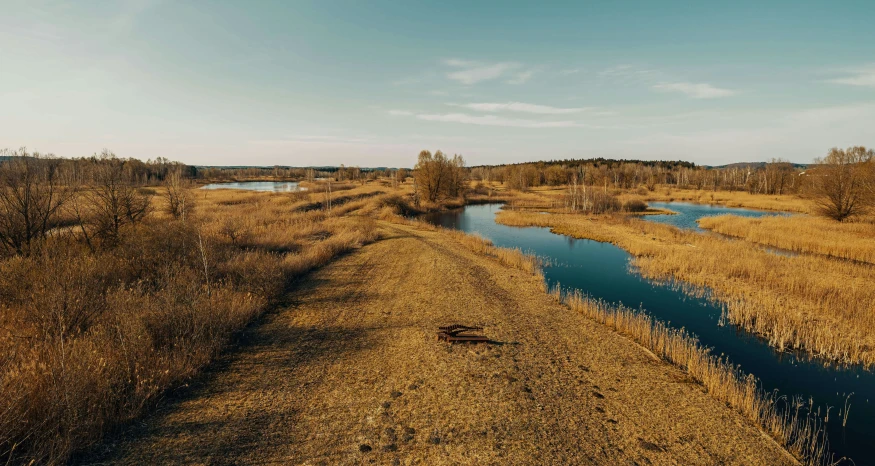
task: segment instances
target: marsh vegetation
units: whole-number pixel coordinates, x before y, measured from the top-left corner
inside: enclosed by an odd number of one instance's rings
[[[9,463],[60,463],[150,407],[163,391],[190,378],[222,349],[234,333],[282,299],[285,289],[297,277],[344,252],[377,239],[374,221],[366,216],[342,216],[363,207],[363,202],[345,202],[335,210],[311,209],[313,202],[321,204],[320,195],[246,194],[231,190],[195,191],[187,178],[178,176],[182,166],[118,159],[107,153],[93,159],[64,160],[23,153],[0,165],[0,228],[5,252],[0,264],[0,393],[0,455]],[[378,188],[370,187],[346,191],[361,197],[382,194]]]
[[[648,280],[681,282],[689,293],[706,293],[724,305],[728,322],[762,337],[778,350],[799,350],[826,361],[870,367],[875,364],[873,236],[872,152],[859,148],[832,151],[821,163],[803,170],[781,160],[753,167],[703,168],[681,162],[568,161],[466,169],[463,157],[423,151],[412,174],[404,170],[366,171],[354,167],[318,172],[312,169],[197,169],[162,159],[147,162],[118,158],[109,152],[83,159],[63,159],[18,151],[0,164],[0,342],[5,348],[0,361],[0,431],[0,456],[11,463],[62,463],[150,409],[166,390],[187,382],[223,350],[237,332],[280,303],[297,278],[347,252],[379,239],[381,223],[396,223],[427,230],[435,228],[409,219],[409,215],[486,202],[507,202],[497,221],[505,225],[548,227],[556,233],[615,244],[634,255],[633,266]],[[758,383],[699,346],[694,337],[649,317],[570,294],[562,298],[572,308],[627,335],[688,372],[710,392],[762,427],[798,457],[815,464],[828,456],[818,418],[777,409],[778,400],[758,391]],[[635,216],[649,211],[648,202],[677,200],[810,214],[763,218],[715,217],[702,219],[699,226],[737,240],[643,221]],[[518,249],[496,248],[489,240],[456,232],[437,231],[457,244],[508,266],[541,276],[541,261]],[[307,191],[267,192],[197,188],[203,181],[246,180],[296,182]],[[796,256],[773,254],[762,245],[794,251]]]

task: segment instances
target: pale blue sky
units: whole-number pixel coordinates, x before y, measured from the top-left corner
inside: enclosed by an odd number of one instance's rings
[[[685,159],[704,164],[765,160],[776,156],[807,163],[833,146],[875,145],[875,1],[598,2],[342,1],[172,1],[150,0],[53,2],[37,0],[0,0],[0,147],[32,149],[68,157],[89,155],[106,147],[125,157],[150,158],[162,156],[192,164],[411,166],[421,148],[463,154],[470,165],[574,157]]]

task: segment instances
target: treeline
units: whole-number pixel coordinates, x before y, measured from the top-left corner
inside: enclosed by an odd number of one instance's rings
[[[799,187],[798,176],[802,171],[789,162],[777,160],[757,166],[735,166],[719,168],[709,168],[682,161],[651,161],[600,159],[588,159],[525,163],[506,165],[471,167],[470,177],[475,180],[502,182],[512,189],[524,190],[532,187],[569,185],[575,182],[589,186],[600,186],[621,189],[644,187],[652,190],[657,185],[671,185],[681,188],[742,191],[759,194],[785,194],[798,192]]]
[[[261,179],[305,181],[324,180],[362,182],[383,177],[392,178],[399,171],[406,173],[406,169],[386,168],[372,168],[348,167],[342,164],[337,167],[293,167],[283,166],[261,167],[191,167],[189,171],[191,177],[201,180],[214,181],[252,180]]]
[[[638,164],[647,166],[671,168],[678,167],[695,168],[696,164],[691,162],[679,160],[675,161],[653,160],[621,159],[609,159],[598,157],[599,158],[581,159],[569,159],[529,162],[521,162],[510,164],[486,165],[481,165],[473,166],[473,168],[507,167],[521,165],[534,165],[542,168],[554,165],[559,165],[573,168],[582,165],[604,165],[610,167],[629,163],[634,164]]]
[[[161,157],[144,161],[131,158],[120,158],[106,150],[88,157],[72,158],[63,158],[57,157],[52,154],[42,154],[38,152],[29,152],[23,148],[15,151],[7,149],[0,150],[0,166],[7,164],[20,164],[24,160],[38,161],[38,165],[51,172],[51,176],[60,177],[65,183],[80,184],[93,182],[95,173],[94,168],[105,163],[108,158],[124,166],[124,170],[133,183],[143,186],[158,185],[162,183],[171,172],[180,172],[187,177],[196,177],[197,169],[193,167]]]
[[[186,188],[190,167],[161,158],[146,162],[135,159],[119,158],[109,151],[87,158],[63,159],[37,153],[29,153],[24,149],[12,152],[6,151],[6,159],[0,163],[0,252],[8,254],[28,254],[54,232],[59,234],[63,228],[79,229],[87,245],[93,249],[97,242],[114,243],[125,226],[138,224],[153,208],[151,197],[160,191],[154,188],[159,186],[169,213],[175,217],[184,215],[186,208]]]

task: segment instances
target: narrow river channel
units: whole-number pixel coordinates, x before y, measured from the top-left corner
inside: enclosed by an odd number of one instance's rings
[[[614,245],[553,234],[546,228],[535,227],[517,228],[498,224],[494,221],[501,204],[468,206],[454,211],[429,214],[423,219],[437,225],[479,234],[491,240],[496,246],[518,248],[548,260],[549,265],[544,267],[545,278],[550,287],[558,283],[565,289],[577,289],[595,298],[640,309],[678,328],[683,327],[695,335],[716,354],[725,354],[731,362],[759,378],[766,391],[777,390],[780,395],[800,395],[805,399],[813,399],[815,406],[832,407],[827,427],[831,450],[839,457],[848,456],[858,465],[875,465],[875,373],[858,367],[835,367],[794,354],[777,352],[764,341],[734,326],[721,324],[721,308],[705,298],[692,297],[672,286],[655,283],[642,278],[630,268],[630,254]],[[846,423],[844,427],[839,412],[845,409],[846,403],[851,404]],[[734,213],[731,208],[721,208],[721,213]],[[675,210],[671,204],[660,206]]]

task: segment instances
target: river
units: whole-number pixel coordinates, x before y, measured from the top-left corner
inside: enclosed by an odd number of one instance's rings
[[[535,227],[517,228],[498,224],[494,221],[501,204],[470,205],[454,211],[429,214],[423,219],[437,225],[479,234],[491,240],[496,246],[518,248],[548,260],[543,272],[548,285],[560,284],[565,289],[577,289],[595,298],[644,310],[651,315],[678,328],[682,327],[697,335],[704,345],[712,348],[715,354],[725,354],[731,362],[759,378],[766,391],[777,390],[779,394],[813,399],[815,406],[832,407],[827,425],[831,450],[839,457],[849,456],[859,465],[875,465],[875,373],[856,367],[838,367],[794,353],[778,352],[761,339],[721,320],[721,307],[705,298],[692,297],[675,287],[646,280],[632,270],[628,253],[614,245],[553,234],[546,228]],[[846,426],[842,426],[840,411],[844,410],[847,401],[851,406]],[[740,213],[758,212],[744,209],[720,208],[720,213]],[[658,206],[676,211],[685,207],[672,203]],[[695,226],[697,218],[688,210],[692,225],[685,218],[684,223]],[[716,213],[705,208],[704,213]]]

